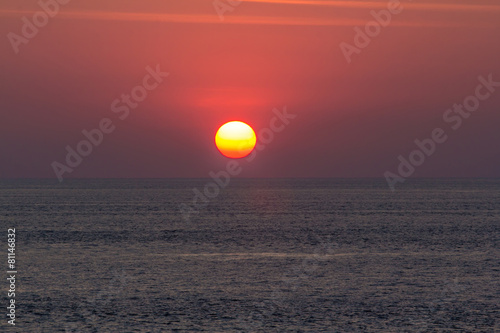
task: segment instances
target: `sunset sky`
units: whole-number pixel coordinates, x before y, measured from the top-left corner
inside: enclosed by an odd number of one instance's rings
[[[64,163],[67,146],[75,147],[84,137],[81,131],[96,129],[103,118],[110,118],[115,127],[68,177],[208,177],[209,172],[224,169],[228,159],[220,154],[214,144],[214,136],[220,125],[232,120],[241,120],[251,125],[257,134],[274,117],[273,108],[297,115],[250,163],[243,161],[241,177],[383,177],[384,172],[397,170],[399,155],[407,156],[416,148],[414,140],[429,138],[433,129],[442,127],[449,137],[415,172],[415,177],[500,177],[500,87],[455,131],[443,119],[444,112],[475,93],[479,75],[500,82],[500,4],[498,0],[401,1],[402,11],[393,15],[389,24],[348,63],[340,47],[343,42],[354,45],[355,27],[364,28],[366,23],[374,19],[370,12],[387,9],[388,1],[252,0],[237,4],[219,18],[212,0],[69,1],[26,43],[19,44],[17,54],[8,36],[12,32],[22,37],[23,17],[31,18],[41,9],[36,1],[2,1],[0,5],[0,67],[0,134],[0,178],[33,177],[56,178],[51,163],[55,161]],[[110,108],[113,101],[143,82],[148,66],[153,69],[157,66],[170,74],[123,120]]]

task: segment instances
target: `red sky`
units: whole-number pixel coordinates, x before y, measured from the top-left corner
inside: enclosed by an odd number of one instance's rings
[[[110,118],[116,127],[68,177],[207,177],[209,172],[224,169],[227,161],[214,146],[213,137],[218,127],[227,121],[242,120],[253,126],[256,132],[270,124],[273,108],[284,109],[298,116],[249,163],[242,161],[244,177],[382,177],[385,171],[397,171],[399,154],[407,157],[416,147],[413,140],[429,138],[433,129],[442,127],[450,137],[415,172],[415,177],[500,177],[500,86],[455,132],[442,118],[446,110],[475,92],[479,75],[500,81],[500,4],[496,1],[475,0],[443,1],[402,1],[402,13],[392,15],[392,22],[348,63],[339,46],[342,42],[354,44],[355,29],[374,19],[369,11],[386,9],[388,1],[308,1],[294,0],[244,1],[219,19],[211,0],[70,1],[32,38],[15,52],[7,34],[22,35],[23,17],[31,18],[40,8],[36,1],[0,1],[0,68],[0,157],[0,178],[25,177],[55,177],[51,162],[64,162],[67,146],[75,147],[83,139],[82,130],[95,129],[103,118]],[[111,110],[111,102],[142,82],[148,66],[157,66],[170,75],[121,121]]]

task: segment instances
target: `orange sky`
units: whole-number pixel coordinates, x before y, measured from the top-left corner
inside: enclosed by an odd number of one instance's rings
[[[242,120],[252,125],[257,133],[269,124],[273,108],[286,109],[297,116],[252,162],[244,165],[243,177],[381,177],[385,171],[396,169],[399,155],[408,155],[415,147],[414,140],[428,138],[433,128],[446,126],[442,119],[444,111],[474,92],[480,75],[491,74],[500,82],[500,4],[496,1],[402,1],[402,11],[348,64],[339,46],[343,42],[354,44],[354,27],[362,27],[373,18],[369,11],[386,9],[388,1],[341,1],[261,0],[243,1],[220,20],[211,0],[69,1],[28,43],[20,45],[17,55],[7,36],[11,32],[21,34],[23,16],[30,18],[40,9],[36,1],[0,1],[0,31],[2,35],[0,61],[1,156],[0,177],[54,177],[52,161],[64,162],[66,145],[74,147],[83,137],[82,130],[96,128],[102,118],[111,118],[116,128],[68,177],[207,177],[209,172],[224,169],[227,161],[214,146],[213,137],[219,125],[231,120]],[[450,138],[414,174],[418,177],[500,177],[500,88],[457,130],[448,132]],[[170,75],[121,121],[111,110],[111,102],[143,81],[147,66],[157,66]]]

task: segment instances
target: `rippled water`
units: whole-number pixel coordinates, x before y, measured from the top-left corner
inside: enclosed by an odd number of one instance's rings
[[[208,179],[188,180],[66,180],[62,185],[50,180],[0,180],[0,208],[2,229],[16,227],[18,268],[16,302],[18,306],[15,330],[6,324],[5,314],[0,330],[23,332],[417,332],[493,332],[499,329],[499,275],[500,180],[412,180],[393,193],[382,180],[235,180],[207,205],[186,219],[178,207],[193,202],[193,187],[202,190]],[[6,294],[2,293],[2,303],[7,305]]]

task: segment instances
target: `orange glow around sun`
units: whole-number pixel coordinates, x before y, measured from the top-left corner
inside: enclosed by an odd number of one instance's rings
[[[241,158],[247,156],[254,149],[256,142],[256,137],[255,133],[251,127],[245,123],[240,121],[232,121],[227,123],[226,123],[219,128],[215,136],[215,142],[218,149],[224,156],[231,158]]]

